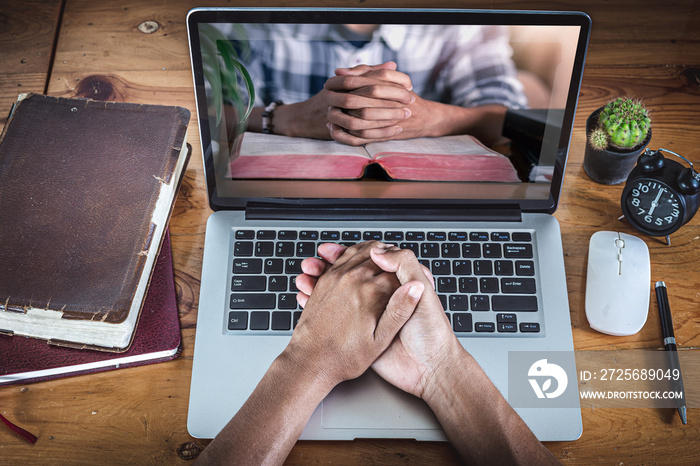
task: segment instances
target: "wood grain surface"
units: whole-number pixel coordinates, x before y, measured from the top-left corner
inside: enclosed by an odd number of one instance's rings
[[[58,0],[34,0],[18,1],[0,1],[0,126],[4,125],[11,105],[16,99],[18,94],[24,92],[45,93],[47,80],[52,60],[57,29],[59,24],[62,2]]]
[[[591,330],[585,317],[584,304],[588,238],[598,230],[613,230],[640,235],[619,219],[621,186],[601,186],[589,180],[582,167],[585,138],[584,124],[588,114],[614,96],[627,95],[643,98],[652,115],[655,127],[650,147],[671,149],[700,164],[700,1],[688,0],[670,2],[625,0],[615,2],[596,0],[576,5],[563,0],[537,1],[493,1],[468,2],[469,8],[583,10],[593,18],[593,29],[561,201],[556,216],[561,224],[575,348],[579,350],[661,349],[661,332],[655,304],[651,304],[648,322],[639,334],[629,337],[610,337]],[[170,226],[184,348],[182,357],[170,362],[79,377],[0,388],[0,414],[40,437],[33,447],[0,428],[0,464],[184,464],[208,443],[188,435],[186,421],[206,218],[211,214],[207,203],[196,121],[192,118],[189,139],[194,149]],[[0,107],[0,119],[4,117],[17,93],[29,90],[59,96],[82,96],[96,99],[186,106],[196,115],[185,23],[186,12],[203,3],[186,0],[93,2],[86,0],[44,1],[4,0],[0,9]],[[690,408],[688,425],[683,427],[673,409],[583,409],[583,436],[577,441],[545,444],[564,463],[592,464],[700,463],[700,409]],[[700,348],[700,215],[673,236],[671,247],[657,239],[643,236],[650,249],[653,281],[662,279],[668,285],[677,340],[683,350]],[[396,464],[456,464],[459,460],[449,444],[403,440],[361,440],[350,442],[298,442],[287,463]],[[264,6],[432,7],[464,8],[464,1],[339,0],[335,1],[275,1]],[[212,0],[206,6],[256,6],[260,3]],[[138,25],[153,20],[159,28],[144,34]]]

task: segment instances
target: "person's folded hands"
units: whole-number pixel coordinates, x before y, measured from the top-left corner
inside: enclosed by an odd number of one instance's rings
[[[275,109],[273,122],[275,133],[288,136],[321,139],[331,139],[334,126],[357,132],[352,138],[346,137],[340,141],[347,144],[358,145],[362,143],[356,135],[363,134],[374,138],[389,137],[397,131],[396,123],[410,116],[407,106],[416,97],[411,93],[412,85],[408,75],[396,71],[396,63],[388,62],[375,66],[361,65],[351,68],[341,68],[336,70],[336,76],[330,77],[319,92],[305,101],[279,106]]]
[[[328,115],[330,137],[336,141],[351,145],[359,145],[374,142],[396,139],[406,139],[444,135],[445,129],[441,123],[442,113],[454,110],[454,107],[423,99],[415,93],[409,76],[397,70],[395,62],[388,62],[378,65],[360,65],[350,68],[340,68],[336,70],[336,77],[329,79],[326,84],[327,89],[334,85],[336,91],[345,91],[352,95],[369,96],[375,98],[370,107],[359,108],[355,101],[351,109],[340,105],[329,108]],[[346,85],[344,90],[340,83]]]
[[[330,104],[327,116],[329,130],[332,138],[346,144],[357,145],[370,141],[391,139],[402,131],[401,122],[410,117],[411,113],[409,107],[416,99],[410,78],[405,74],[397,71],[395,62],[388,62],[378,65],[360,65],[350,68],[340,68],[336,70],[336,76],[329,78],[326,82],[324,88],[332,93],[332,98],[328,99]]]
[[[419,263],[412,251],[375,242],[368,245],[371,259],[381,270],[395,274],[397,280],[405,286],[411,283],[421,283],[424,288],[422,296],[410,318],[399,330],[398,336],[381,356],[372,364],[372,368],[382,377],[393,385],[418,397],[422,397],[437,369],[449,365],[454,352],[461,351],[461,347],[452,330],[438,297],[435,292],[432,274]],[[344,254],[346,247],[328,242],[318,247],[319,258],[308,258],[302,262],[303,274],[298,277],[296,283],[300,291],[297,298],[302,306],[306,306],[309,300],[313,298],[317,284],[326,272]]]
[[[371,259],[370,252],[375,243],[365,243],[342,251],[336,256],[333,264],[324,264],[318,259],[314,265],[324,269],[315,277],[300,275],[296,284],[307,290],[310,284],[313,288],[313,294],[304,300],[304,309],[289,344],[311,370],[321,375],[333,385],[360,376],[386,349],[394,339],[397,333],[412,314],[425,286],[419,281],[409,281],[401,286],[394,273],[382,271]]]

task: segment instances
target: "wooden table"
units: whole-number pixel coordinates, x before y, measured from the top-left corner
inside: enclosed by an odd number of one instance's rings
[[[0,427],[0,464],[101,464],[176,463],[192,457],[207,443],[188,436],[186,423],[205,226],[209,214],[196,121],[191,120],[190,141],[195,148],[170,225],[184,349],[182,357],[171,362],[92,375],[0,388],[0,413],[40,437],[33,447]],[[601,186],[591,181],[582,169],[586,116],[612,96],[623,95],[643,97],[654,118],[653,148],[666,147],[700,163],[700,2],[691,0],[669,2],[624,0],[617,2],[595,0],[580,6],[593,18],[593,29],[561,203],[556,215],[561,224],[575,346],[577,350],[661,349],[661,332],[655,304],[651,305],[648,322],[641,332],[628,338],[606,336],[591,330],[583,313],[588,238],[598,230],[613,230],[638,234],[619,219],[621,186]],[[95,2],[86,0],[3,0],[0,11],[0,126],[16,94],[25,91],[108,100],[179,105],[196,114],[185,24],[186,12],[198,3],[193,0]],[[577,441],[546,444],[565,463],[700,463],[700,409],[689,409],[689,424],[683,427],[672,409],[583,409],[583,436]],[[674,235],[670,248],[655,238],[644,237],[652,257],[652,280],[664,280],[669,287],[677,340],[684,350],[700,347],[700,215]],[[367,440],[350,442],[298,442],[287,462],[390,463],[454,463],[458,460],[449,444],[390,440]],[[359,7],[465,7],[465,1],[342,0],[333,2],[307,1],[293,3],[299,6],[327,5]],[[493,0],[469,2],[469,7],[573,9],[566,1],[526,2]],[[145,21],[157,22],[157,31],[138,27]],[[213,0],[207,5],[232,5],[224,0]],[[261,2],[247,1],[236,4],[253,7]],[[291,2],[279,1],[272,4],[289,6]]]

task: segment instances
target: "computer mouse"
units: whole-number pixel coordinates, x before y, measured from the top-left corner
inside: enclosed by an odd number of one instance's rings
[[[585,308],[590,327],[602,333],[619,336],[632,335],[640,331],[646,322],[649,306],[651,282],[650,277],[650,259],[648,247],[642,239],[632,235],[610,231],[601,231],[592,235],[589,245]]]

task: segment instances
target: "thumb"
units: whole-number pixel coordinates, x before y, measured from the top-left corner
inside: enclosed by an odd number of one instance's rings
[[[390,299],[385,310],[380,317],[375,332],[375,341],[383,350],[387,348],[399,331],[412,315],[416,308],[425,288],[424,284],[417,281],[412,281],[403,285],[396,290]]]
[[[407,249],[400,249],[394,246],[388,247],[379,245],[372,248],[370,254],[373,261],[377,266],[386,272],[392,272],[396,273],[397,278],[402,285],[411,280],[421,281],[424,284],[430,284],[433,286],[432,276],[429,271],[420,264],[412,251]]]

